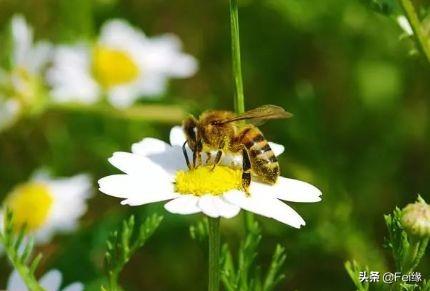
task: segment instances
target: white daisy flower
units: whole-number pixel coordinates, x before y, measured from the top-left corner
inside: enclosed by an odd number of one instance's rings
[[[241,167],[235,167],[241,160],[227,156],[220,165],[211,172],[211,166],[201,166],[193,170],[188,170],[183,156],[181,147],[185,140],[181,127],[174,127],[170,133],[170,145],[158,139],[146,138],[132,146],[132,153],[122,152],[115,152],[108,162],[125,173],[105,177],[99,180],[99,190],[108,195],[120,198],[126,198],[120,204],[134,206],[169,200],[164,207],[168,212],[180,214],[192,214],[202,212],[211,217],[221,217],[230,218],[236,216],[242,209],[274,219],[299,229],[305,222],[298,213],[281,200],[296,202],[316,202],[320,201],[321,192],[315,187],[305,182],[288,178],[280,177],[275,185],[269,185],[255,181],[251,182],[248,195],[243,191],[241,185]],[[270,144],[276,155],[283,152],[283,145]]]
[[[25,69],[30,74],[38,74],[49,59],[50,49],[51,45],[47,42],[41,41],[34,43],[33,36],[33,30],[21,15],[13,16],[11,23],[13,43],[13,54],[12,61],[14,66]]]
[[[60,291],[58,290],[67,291],[80,291],[84,290],[83,284],[78,282],[73,283],[62,289],[60,289],[62,282],[62,274],[57,270],[52,270],[47,273],[40,278],[39,283],[44,290],[49,291]],[[7,287],[6,291],[27,291],[28,289],[24,282],[17,271],[13,271],[8,280]]]
[[[106,96],[111,104],[118,107],[125,107],[130,105],[140,96],[152,97],[157,96],[165,91],[168,78],[185,78],[193,75],[197,69],[197,61],[191,56],[181,52],[181,42],[176,36],[171,34],[150,38],[146,37],[143,32],[131,26],[126,22],[121,20],[112,20],[103,25],[99,38],[94,44],[90,45],[83,44],[71,46],[62,46],[57,49],[54,58],[54,65],[48,73],[48,80],[52,87],[52,94],[57,101],[62,102],[76,101],[86,103],[92,103],[96,101],[102,96]]]
[[[22,16],[17,15],[12,18],[11,24],[12,44],[11,71],[0,71],[0,113],[0,128],[12,123],[24,109],[32,110],[38,107],[43,101],[41,74],[41,72],[48,59],[50,50],[50,45],[46,42],[41,42],[34,43],[32,29]]]
[[[26,225],[29,234],[35,237],[35,243],[42,244],[49,242],[55,233],[64,233],[72,231],[77,227],[79,218],[86,212],[87,208],[86,203],[91,194],[91,184],[89,176],[83,174],[67,178],[51,178],[46,174],[41,173],[37,175],[30,182],[16,186],[6,197],[4,201],[4,206],[9,208],[13,213],[13,218],[14,226],[18,229]]]

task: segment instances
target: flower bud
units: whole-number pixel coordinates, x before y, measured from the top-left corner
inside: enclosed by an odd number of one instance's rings
[[[409,204],[402,210],[401,223],[406,232],[410,235],[416,236],[421,238],[430,237],[430,205],[426,204],[423,199],[418,199],[420,200],[412,204]]]

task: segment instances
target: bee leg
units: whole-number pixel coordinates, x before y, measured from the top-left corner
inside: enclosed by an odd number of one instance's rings
[[[249,188],[251,181],[251,164],[250,160],[249,155],[246,149],[243,149],[242,152],[243,157],[242,166],[242,186],[247,195],[249,195]]]
[[[197,166],[197,158],[198,154],[197,151],[194,151],[193,154],[193,168],[197,168],[198,164]]]
[[[197,157],[198,166],[202,165],[202,156],[201,152],[198,152]]]
[[[212,172],[219,163],[221,159],[223,152],[222,150],[218,150],[216,156],[214,160],[214,163],[212,168],[211,170]]]
[[[190,168],[191,170],[191,166],[190,163],[186,149],[186,147],[185,147],[187,143],[187,142],[186,140],[182,146],[182,149],[185,160],[189,170]]]
[[[193,164],[194,168],[196,168],[200,165],[202,164],[201,154],[202,150],[202,144],[200,140],[199,142],[197,142],[196,146],[193,152]]]
[[[214,161],[214,162],[213,166],[211,170],[212,172],[219,163],[221,159],[223,152],[223,150],[225,146],[225,141],[222,141],[218,148],[218,150],[215,158]]]
[[[209,164],[211,160],[211,152],[207,151],[209,152],[206,152],[207,158],[205,162],[207,164]]]
[[[202,159],[201,152],[195,151],[193,153],[193,167],[196,168],[201,165],[202,165]]]

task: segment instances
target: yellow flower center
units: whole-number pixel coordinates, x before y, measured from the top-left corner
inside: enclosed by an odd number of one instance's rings
[[[195,169],[177,172],[175,180],[175,191],[182,194],[192,194],[200,196],[206,194],[219,195],[230,190],[237,189],[241,189],[241,175],[242,173],[240,169],[236,169],[220,165],[216,166],[214,170],[212,170],[213,165],[208,165],[206,166],[201,166]]]
[[[47,185],[39,182],[33,182],[16,187],[9,195],[5,202],[6,206],[12,211],[14,227],[17,230],[21,228],[25,225],[27,227],[27,231],[34,231],[40,228],[46,221],[52,207],[53,202],[53,198]]]
[[[103,46],[98,46],[93,49],[92,70],[95,78],[104,88],[108,88],[133,81],[139,76],[139,68],[132,58],[124,51]]]

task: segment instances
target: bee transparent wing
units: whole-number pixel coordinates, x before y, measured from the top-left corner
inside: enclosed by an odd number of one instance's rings
[[[282,119],[289,118],[294,115],[286,111],[281,107],[273,105],[264,105],[257,108],[252,109],[232,118],[225,120],[220,120],[217,124],[223,124],[237,121],[246,120],[254,124],[260,124],[267,120],[274,119]]]

